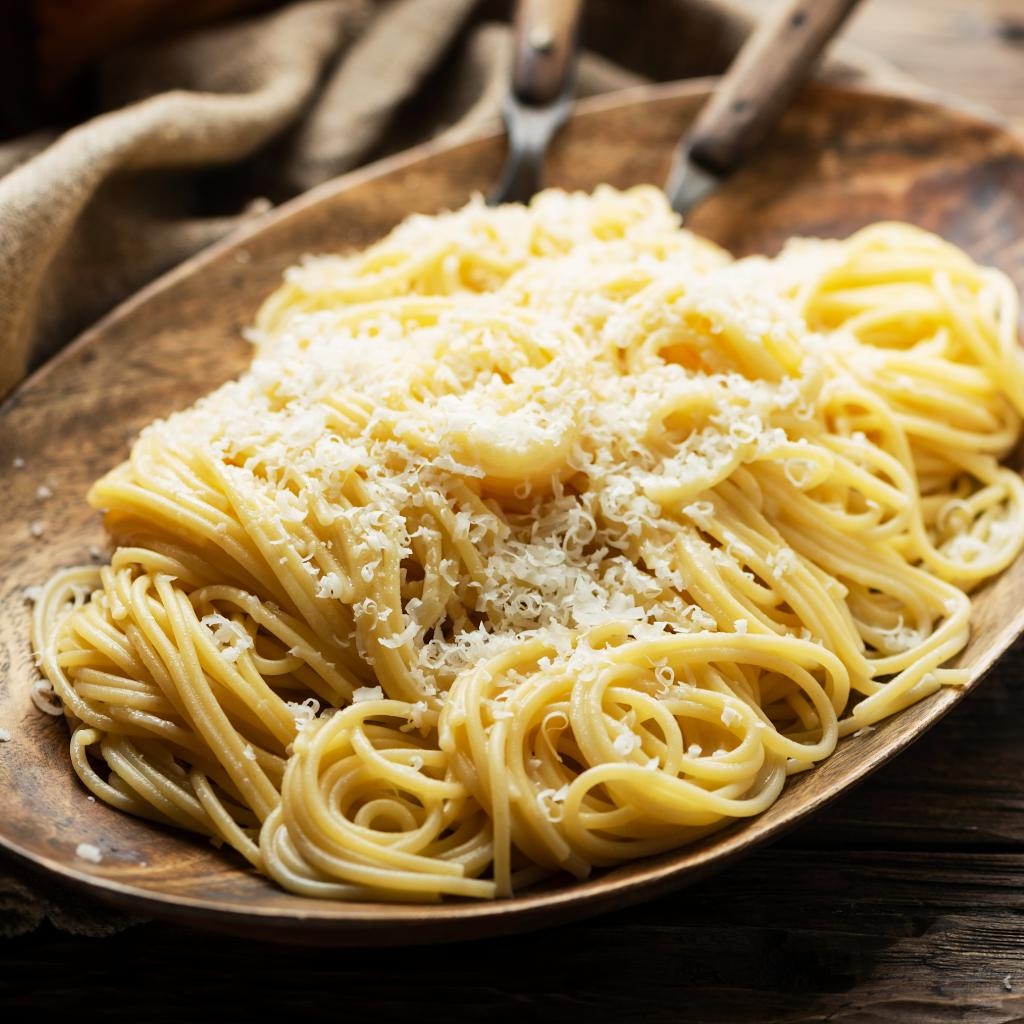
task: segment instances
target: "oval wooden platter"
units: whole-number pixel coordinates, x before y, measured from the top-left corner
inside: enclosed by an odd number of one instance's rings
[[[495,181],[504,151],[497,132],[454,146],[428,145],[328,183],[273,212],[251,229],[202,253],[126,302],[35,375],[0,408],[0,452],[5,518],[0,537],[0,723],[13,737],[0,746],[0,846],[18,857],[115,904],[146,914],[268,939],[344,944],[392,944],[459,939],[532,928],[634,902],[701,878],[795,824],[893,757],[964,697],[966,690],[946,689],[861,737],[846,741],[822,767],[794,779],[768,812],[675,853],[629,864],[581,882],[561,880],[494,904],[447,903],[430,907],[307,900],[284,892],[204,841],[130,818],[89,799],[69,768],[65,724],[34,709],[28,694],[35,675],[28,640],[30,608],[22,592],[60,566],[90,561],[90,546],[105,544],[99,518],[84,502],[89,482],[125,456],[130,439],[147,421],[188,404],[245,367],[249,353],[240,333],[285,267],[307,254],[361,247],[385,233],[408,213],[454,208]],[[690,225],[738,254],[774,251],[793,234],[841,237],[876,219],[904,219],[935,231],[1024,284],[1024,145],[994,124],[920,101],[817,86],[806,89],[760,155],[694,214]],[[551,153],[549,181],[569,189],[663,181],[675,143],[706,97],[708,82],[639,89],[583,103]],[[972,641],[959,661],[972,669],[973,686],[1024,629],[1024,557],[976,597]],[[95,866],[75,856],[81,841],[100,846],[104,860]]]

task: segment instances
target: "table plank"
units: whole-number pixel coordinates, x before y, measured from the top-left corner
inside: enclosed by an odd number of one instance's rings
[[[517,1007],[528,1020],[584,1011],[588,1021],[704,1022],[901,1021],[1004,1021],[1024,1016],[1024,968],[1020,938],[1024,855],[897,853],[889,851],[824,852],[774,848],[700,887],[594,921],[522,937],[404,951],[298,949],[234,940],[198,939],[182,929],[158,925],[89,943],[46,929],[9,947],[0,974],[0,1001],[8,1010],[58,1008],[77,1002],[137,1016],[139,1007],[126,995],[143,993],[165,1018],[183,1014],[198,991],[204,999],[240,995],[266,1012],[311,1010],[315,1020],[343,1012],[354,1020],[437,1019],[425,1007],[444,1007],[445,1020],[467,1021],[501,1005]],[[239,984],[258,975],[258,988]]]
[[[1024,4],[1019,0],[863,0],[842,37],[866,50],[883,57],[928,86],[989,108],[1010,119],[1018,130],[1024,131]],[[747,8],[759,13],[775,0],[741,0]]]

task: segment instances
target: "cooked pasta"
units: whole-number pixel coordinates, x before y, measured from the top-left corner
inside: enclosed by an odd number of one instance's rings
[[[658,190],[600,188],[590,195],[545,191],[530,204],[413,217],[360,255],[313,258],[294,268],[256,316],[252,368],[184,411],[152,424],[89,494],[115,544],[110,564],[59,573],[35,605],[34,642],[42,669],[71,727],[71,764],[90,793],[123,811],[213,837],[293,893],[329,898],[411,900],[507,896],[554,872],[574,875],[677,847],[772,805],[789,777],[827,759],[840,740],[966,677],[949,663],[968,641],[971,590],[1013,561],[1024,542],[1024,486],[1003,461],[1022,433],[1024,370],[1017,342],[1018,299],[1008,279],[931,234],[901,223],[874,224],[844,241],[792,240],[778,257],[736,259],[681,228]]]

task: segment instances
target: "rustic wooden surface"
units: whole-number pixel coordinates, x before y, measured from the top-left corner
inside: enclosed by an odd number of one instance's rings
[[[882,56],[925,85],[999,112],[1019,130],[1024,132],[1024,2],[1020,0],[863,0],[843,32],[843,37],[869,53]],[[767,10],[775,0],[738,0],[739,5],[756,14]]]
[[[789,838],[710,881],[635,909],[519,939],[393,953],[288,949],[245,941],[209,939],[171,926],[148,925],[107,940],[84,941],[47,929],[0,946],[0,1006],[13,1011],[67,1006],[75,999],[114,1020],[139,1015],[140,1007],[125,995],[144,992],[158,1019],[181,1018],[201,992],[236,998],[242,978],[263,1011],[301,1010],[317,1017],[345,1014],[384,1020],[407,1016],[477,1019],[483,1015],[664,1021],[1010,1021],[1024,1018],[1024,724],[1019,713],[1024,651],[1017,651],[981,688],[896,762]],[[878,48],[940,87],[992,103],[1009,116],[1024,115],[1024,54],[1012,19],[1024,13],[1017,2],[955,4],[948,0],[885,0],[892,19],[880,18]],[[869,46],[866,12],[854,26],[854,35]],[[914,44],[914,18],[922,25],[921,44]],[[945,25],[957,38],[935,35]]]

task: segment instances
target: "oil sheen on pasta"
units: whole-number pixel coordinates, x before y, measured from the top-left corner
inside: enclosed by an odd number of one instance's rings
[[[967,643],[971,589],[1009,564],[1024,540],[1021,478],[999,462],[1016,445],[1024,412],[1024,374],[1016,334],[1018,300],[1008,279],[934,236],[904,224],[875,224],[845,241],[793,240],[778,257],[736,260],[680,227],[658,190],[600,188],[592,195],[544,192],[529,205],[413,217],[361,255],[315,258],[293,269],[257,315],[252,368],[185,411],[151,425],[90,495],[116,545],[110,565],[62,572],[35,605],[34,640],[42,667],[72,726],[71,763],[88,790],[118,809],[216,838],[288,890],[311,896],[405,900],[505,896],[553,872],[575,874],[676,847],[773,804],[789,776],[827,759],[839,740],[966,676],[944,665]]]

